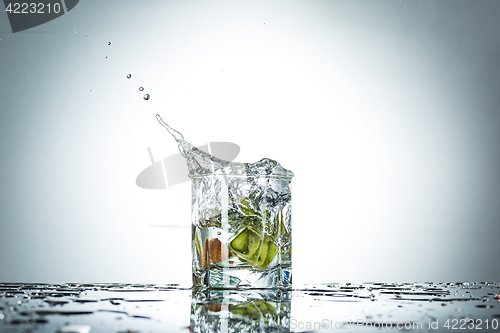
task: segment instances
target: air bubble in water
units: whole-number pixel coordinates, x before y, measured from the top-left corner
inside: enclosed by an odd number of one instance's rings
[[[150,95],[149,94],[145,94],[144,96],[144,100],[149,100],[150,99]]]
[[[108,45],[111,45],[111,42],[108,42]]]
[[[145,89],[143,87],[139,87],[139,91],[143,91]]]
[[[128,73],[127,78],[130,79],[132,75],[130,73],[129,75]]]

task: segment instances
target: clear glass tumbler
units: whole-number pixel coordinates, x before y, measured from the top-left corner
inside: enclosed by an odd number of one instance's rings
[[[231,172],[200,175],[191,177],[192,185],[192,267],[194,287],[221,289],[250,288],[269,288],[290,289],[292,284],[291,201],[291,180],[293,173],[281,168],[277,162],[265,159],[251,165],[251,168],[240,168]],[[273,163],[280,167],[275,169]]]

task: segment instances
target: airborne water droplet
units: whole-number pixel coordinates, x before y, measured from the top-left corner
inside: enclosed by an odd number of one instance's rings
[[[127,78],[130,79],[132,75],[130,73],[129,75],[128,73]]]
[[[143,91],[144,89],[145,88],[141,87],[140,86],[139,91]]]
[[[150,99],[150,95],[149,94],[145,94],[144,96],[144,100],[149,100]]]

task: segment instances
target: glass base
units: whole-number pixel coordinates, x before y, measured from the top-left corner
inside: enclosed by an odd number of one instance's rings
[[[245,268],[211,267],[205,270],[193,270],[193,288],[225,289],[291,289],[292,285],[292,270],[290,266],[277,266],[271,269],[261,271]]]

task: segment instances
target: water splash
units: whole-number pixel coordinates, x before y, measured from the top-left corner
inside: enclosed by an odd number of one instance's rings
[[[182,134],[169,126],[169,125],[165,123],[159,114],[157,114],[156,117],[158,121],[162,126],[166,128],[168,132],[172,135],[177,142],[179,142],[179,140],[184,140],[184,138]]]
[[[210,174],[229,175],[260,176],[291,178],[294,176],[293,172],[282,167],[277,161],[267,158],[262,159],[254,163],[243,163],[226,161],[204,152],[194,146],[185,140],[181,133],[173,129],[163,121],[160,115],[156,115],[157,120],[167,129],[177,142],[180,152],[186,159],[188,165],[189,177],[194,178],[204,176]]]

